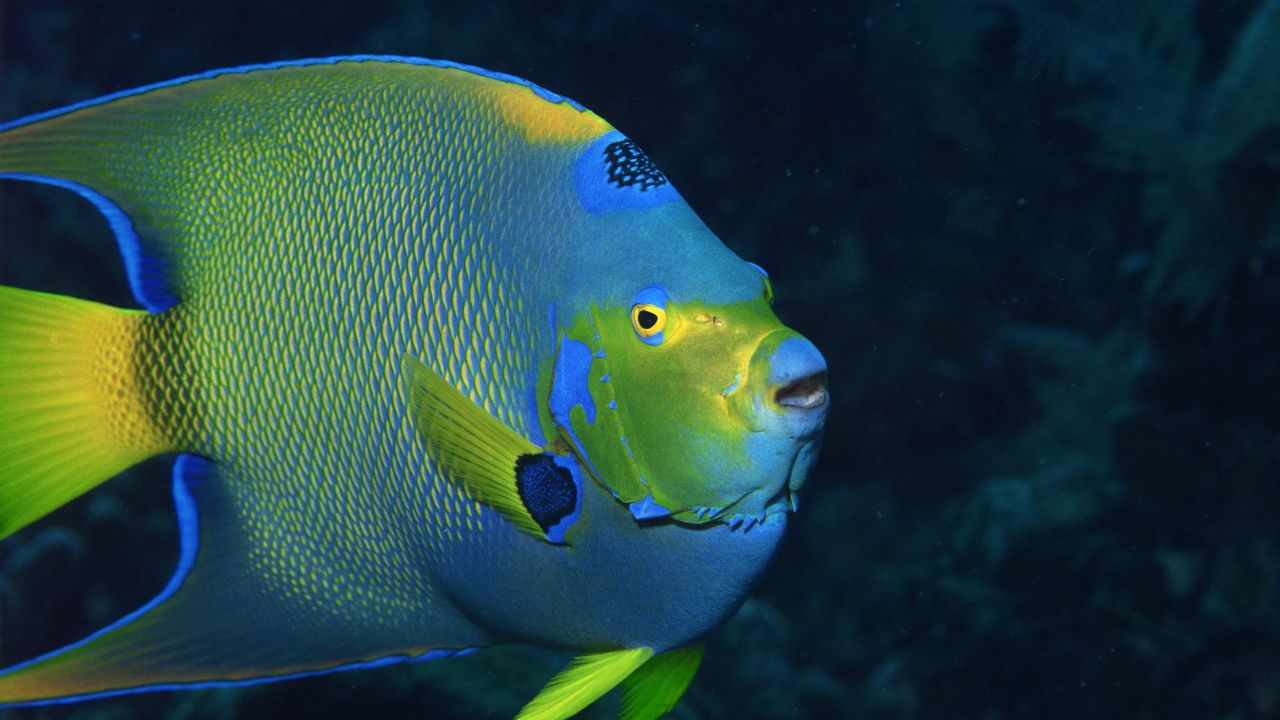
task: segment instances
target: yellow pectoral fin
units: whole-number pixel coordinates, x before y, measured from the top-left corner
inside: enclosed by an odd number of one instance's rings
[[[578,519],[581,508],[581,480],[577,464],[572,459],[547,453],[498,420],[415,358],[406,357],[401,365],[415,430],[430,456],[440,467],[449,480],[461,486],[468,495],[492,508],[523,532],[556,543],[563,543],[565,531]]]
[[[698,643],[657,655],[622,681],[622,720],[656,720],[671,710],[690,684],[701,662],[705,645]]]
[[[642,647],[584,655],[576,658],[563,670],[551,679],[541,692],[522,708],[515,720],[563,720],[576,714],[624,680],[655,655],[652,649]]]

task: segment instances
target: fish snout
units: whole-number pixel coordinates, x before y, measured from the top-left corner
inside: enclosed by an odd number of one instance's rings
[[[750,391],[734,395],[750,430],[746,443],[760,482],[756,491],[735,506],[739,511],[769,514],[795,509],[797,496],[816,460],[830,403],[827,382],[827,365],[822,353],[808,340],[793,330],[782,328],[763,337],[753,352],[747,374]]]
[[[827,364],[821,353],[809,340],[788,328],[769,334],[761,341],[752,358],[749,376],[756,380],[753,395],[754,424],[757,429],[796,438],[812,435],[822,428],[829,404],[827,384]]]
[[[802,411],[808,412],[824,410],[828,402],[826,361],[818,349],[808,340],[799,336],[784,339],[774,351],[770,359],[770,371],[768,377],[768,391],[770,401],[785,412]]]

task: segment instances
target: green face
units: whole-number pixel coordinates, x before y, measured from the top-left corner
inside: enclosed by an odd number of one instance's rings
[[[800,486],[816,452],[826,411],[825,361],[811,343],[781,324],[772,311],[767,290],[759,299],[718,305],[671,296],[661,287],[641,288],[628,307],[593,307],[589,318],[580,318],[568,335],[592,353],[585,383],[596,411],[590,422],[583,408],[576,407],[561,431],[575,445],[598,477],[640,519],[670,515],[681,522],[702,523],[721,519],[736,527],[764,520],[767,515],[791,508],[791,494]]]

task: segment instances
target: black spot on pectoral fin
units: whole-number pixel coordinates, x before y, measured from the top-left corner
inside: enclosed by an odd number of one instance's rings
[[[568,459],[543,453],[523,455],[517,458],[515,470],[517,492],[527,511],[553,542],[561,542],[564,532],[576,517],[579,506],[579,487]]]

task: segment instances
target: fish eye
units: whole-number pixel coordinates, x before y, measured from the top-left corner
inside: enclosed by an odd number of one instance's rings
[[[663,332],[667,324],[667,315],[668,295],[662,287],[650,286],[640,291],[632,300],[630,314],[633,329],[641,341],[653,346],[662,345],[664,338]]]
[[[631,317],[634,330],[641,339],[648,340],[660,334],[666,323],[666,310],[657,305],[649,303],[639,303],[632,306],[631,311]]]

